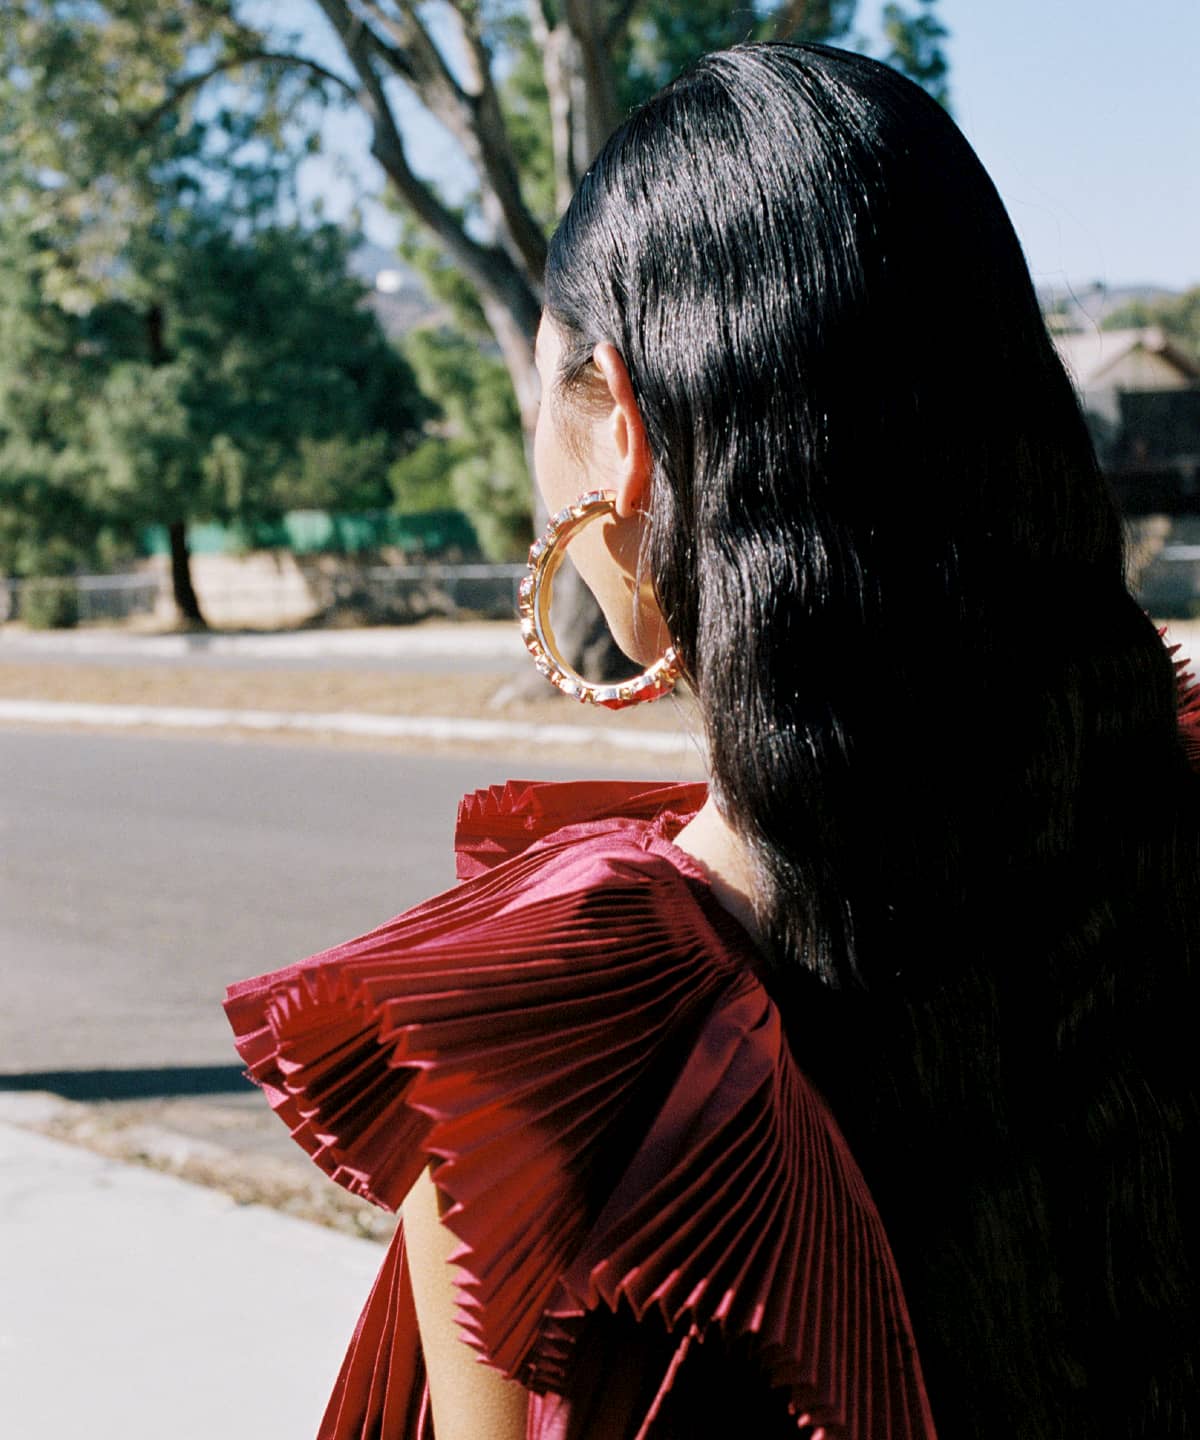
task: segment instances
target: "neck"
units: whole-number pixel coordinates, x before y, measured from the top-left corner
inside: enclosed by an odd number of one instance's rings
[[[714,895],[718,902],[735,917],[756,941],[761,941],[753,905],[755,887],[753,869],[744,844],[722,816],[711,793],[705,803],[675,837],[673,843],[698,862],[709,877]]]

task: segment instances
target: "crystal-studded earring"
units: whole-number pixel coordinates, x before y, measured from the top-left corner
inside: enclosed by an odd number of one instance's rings
[[[677,654],[672,646],[646,670],[632,679],[614,684],[597,684],[584,678],[563,660],[549,624],[552,584],[572,536],[592,519],[615,512],[616,498],[612,491],[594,491],[583,494],[575,503],[554,514],[542,536],[534,542],[529,551],[529,574],[521,581],[518,594],[518,607],[522,636],[538,670],[562,692],[580,701],[615,709],[661,697],[672,689],[680,671]]]

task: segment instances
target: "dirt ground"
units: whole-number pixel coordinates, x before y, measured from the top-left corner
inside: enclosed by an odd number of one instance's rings
[[[335,1185],[295,1143],[257,1090],[236,1102],[229,1097],[185,1097],[122,1102],[78,1102],[43,1093],[0,1094],[0,1120],[130,1164],[142,1165],[227,1194],[241,1204],[260,1204],[356,1237],[387,1241],[395,1227],[395,1216]]]
[[[611,762],[628,773],[661,768],[662,749],[638,757],[638,735],[679,736],[679,762],[698,778],[702,772],[699,740],[700,727],[690,698],[683,690],[659,702],[613,711],[574,702],[547,688],[545,697],[532,699],[515,693],[511,672],[441,674],[345,667],[235,666],[42,661],[27,654],[6,658],[0,641],[0,699],[302,713],[360,714],[495,721],[531,730],[530,746],[543,758],[568,761],[578,756],[580,743],[588,746],[590,761]],[[303,732],[230,726],[196,731],[211,738],[254,739],[271,743],[332,745],[409,753],[515,752],[523,747],[508,734],[492,739],[357,736],[333,731]],[[581,730],[580,742],[548,743],[533,728],[548,725]],[[597,731],[612,737],[612,744],[597,739]],[[172,733],[190,733],[172,724]]]
[[[506,673],[429,674],[345,669],[222,668],[179,665],[120,665],[86,662],[5,661],[0,651],[0,697],[60,701],[320,712],[338,711],[389,715],[442,716],[592,726],[605,719],[649,729],[672,730],[679,724],[668,706],[644,705],[617,713],[579,704],[555,695],[548,685],[544,700],[503,698],[510,678]]]

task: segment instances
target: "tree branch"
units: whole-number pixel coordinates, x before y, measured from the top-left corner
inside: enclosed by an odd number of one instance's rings
[[[570,35],[562,22],[554,23],[546,0],[525,0],[532,39],[542,56],[542,66],[549,104],[556,213],[561,214],[566,208],[573,192],[575,179],[571,163],[571,99],[566,50],[570,44]]]
[[[475,144],[479,170],[495,202],[496,219],[511,238],[516,255],[536,284],[540,286],[546,255],[546,238],[541,226],[528,209],[522,191],[519,166],[513,152],[508,128],[494,81],[491,52],[480,29],[477,8],[452,0],[452,7],[475,88],[466,98],[471,113],[471,132]]]
[[[385,46],[370,32],[390,64],[395,56],[405,65],[405,78],[424,89],[437,90],[447,108],[463,108],[468,100],[411,3],[401,3],[402,16],[398,18],[389,15],[373,0],[358,0],[364,11],[376,21],[395,42],[395,48]]]
[[[608,48],[605,29],[591,0],[562,0],[562,23],[571,35],[575,52],[572,58],[574,65],[571,127],[572,167],[576,178],[581,177],[619,120],[612,60]]]
[[[352,98],[357,98],[356,87],[340,75],[315,61],[303,56],[264,50],[255,50],[236,54],[213,64],[205,70],[185,77],[172,87],[165,99],[135,121],[138,131],[145,134],[189,94],[202,87],[218,75],[253,64],[276,64],[306,69],[322,79],[336,85]]]
[[[538,321],[539,301],[529,277],[520,271],[505,250],[497,246],[485,246],[471,238],[458,218],[450,211],[431,188],[412,171],[407,158],[403,138],[373,61],[372,39],[366,26],[351,10],[346,0],[317,0],[338,35],[361,82],[357,98],[373,123],[372,153],[417,218],[434,234],[457,266],[487,298],[507,308],[530,348]]]
[[[394,0],[398,13],[391,13],[375,0],[357,0],[356,10],[383,28],[396,47],[385,47],[373,30],[364,23],[365,38],[380,45],[380,55],[394,68],[402,60],[407,81],[428,110],[456,138],[479,177],[484,217],[495,236],[504,244],[535,286],[539,283],[545,260],[545,235],[524,201],[518,168],[491,73],[491,56],[471,7],[462,0],[451,0],[450,9],[455,19],[473,84],[469,91],[459,84],[411,0]]]
[[[532,37],[536,47],[543,51],[551,33],[553,22],[545,0],[526,0],[526,9]]]
[[[451,3],[475,86],[467,92],[455,78],[411,0],[396,0],[400,14],[389,13],[375,0],[338,0],[331,4],[318,0],[348,48],[357,45],[374,81],[370,82],[356,59],[350,56],[365,84],[375,83],[375,105],[388,107],[378,72],[370,62],[372,52],[404,78],[427,109],[456,138],[479,177],[485,216],[494,234],[525,273],[532,288],[539,287],[546,254],[545,234],[523,199],[518,169],[491,72],[491,55],[473,18],[468,18],[461,0]],[[386,45],[363,17],[368,17],[384,28],[396,45]],[[389,154],[404,149],[397,140],[384,139]]]
[[[358,19],[366,43],[374,47],[391,68],[401,73],[427,109],[459,142],[476,168],[482,170],[475,119],[470,96],[464,92],[449,70],[443,57],[411,5],[401,2],[402,16],[389,16],[372,0],[358,0],[360,7],[386,29],[399,44],[395,47],[385,45],[368,25]]]

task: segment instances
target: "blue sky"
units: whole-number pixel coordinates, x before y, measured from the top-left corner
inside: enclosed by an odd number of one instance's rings
[[[938,8],[950,32],[951,85],[955,115],[1000,190],[1023,243],[1035,279],[1039,284],[1105,282],[1110,286],[1149,282],[1180,289],[1200,282],[1200,2],[1184,0],[939,0]]]
[[[1200,0],[938,0],[937,9],[948,29],[953,113],[992,175],[1008,207],[1038,286],[1155,284],[1178,290],[1200,282]],[[344,213],[358,191],[378,189],[382,176],[368,157],[365,123],[355,116],[340,116],[327,126],[328,155],[309,163],[303,182],[308,199],[321,195],[333,217]],[[457,165],[454,148],[412,108],[408,115],[414,167],[422,173],[452,173]],[[365,215],[370,238],[387,244],[395,224],[379,207],[367,205]],[[301,20],[301,7],[286,0],[256,0],[255,15]],[[867,35],[877,34],[880,0],[862,0],[857,25]],[[330,57],[318,19],[305,37]]]

